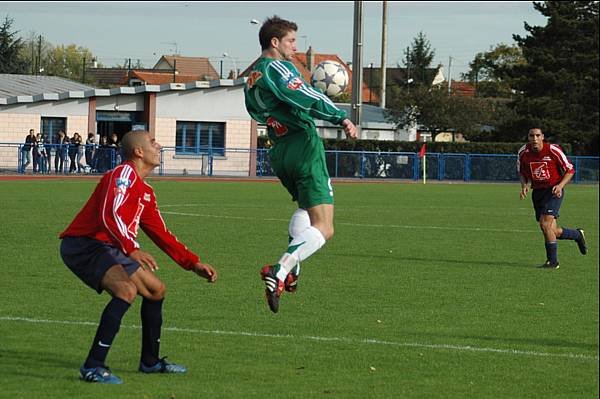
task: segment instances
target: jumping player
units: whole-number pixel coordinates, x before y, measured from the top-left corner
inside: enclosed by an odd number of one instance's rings
[[[292,196],[292,200],[298,202],[298,208],[291,217],[289,228],[290,243],[277,263],[266,266],[259,272],[266,286],[265,291],[271,312],[278,312],[280,296],[284,289],[291,293],[296,290],[300,262],[306,259],[324,245],[334,234],[333,219],[334,215],[333,192],[326,164],[324,147],[315,127],[314,118],[321,119],[343,127],[348,137],[357,138],[357,128],[346,116],[345,112],[337,108],[329,98],[306,83],[291,61],[296,51],[296,40],[297,24],[274,16],[264,22],[259,33],[259,41],[263,52],[249,75],[245,88],[245,102],[247,110],[253,119],[267,125],[269,139],[273,145],[269,152],[271,166],[281,182]]]

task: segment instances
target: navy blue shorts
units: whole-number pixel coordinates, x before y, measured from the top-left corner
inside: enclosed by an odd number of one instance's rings
[[[534,207],[536,220],[539,221],[542,215],[549,215],[554,216],[555,219],[559,217],[559,213],[560,207],[564,197],[565,193],[564,188],[560,198],[554,197],[552,191],[552,187],[545,189],[534,189],[532,192],[532,200]]]
[[[117,264],[122,265],[126,273],[130,276],[138,269],[139,264],[126,255],[119,249],[100,241],[86,237],[66,237],[62,239],[60,247],[60,253],[64,262],[73,273],[87,285],[98,292],[100,294],[102,292],[101,281],[108,269]]]

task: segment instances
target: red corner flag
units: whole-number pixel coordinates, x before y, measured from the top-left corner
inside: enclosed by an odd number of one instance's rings
[[[418,157],[421,158],[425,156],[426,150],[426,144],[423,144],[419,153]]]

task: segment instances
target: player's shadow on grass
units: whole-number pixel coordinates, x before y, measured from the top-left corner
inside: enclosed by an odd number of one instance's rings
[[[418,333],[415,333],[415,337],[422,337],[427,336],[446,339],[449,338],[470,340],[469,344],[472,345],[472,340],[483,341],[487,341],[495,343],[502,343],[526,345],[530,348],[522,350],[527,351],[532,351],[531,345],[537,345],[547,347],[580,349],[591,351],[590,355],[597,353],[599,344],[574,342],[564,340],[556,339],[536,338],[538,339],[520,338],[494,337],[490,336],[481,336],[465,334],[440,334],[423,332],[419,331]]]
[[[454,264],[463,266],[468,265],[480,265],[485,266],[530,268],[534,267],[532,264],[515,261],[502,260],[494,261],[461,260],[457,259],[447,259],[436,257],[411,257],[392,254],[387,255],[363,253],[351,253],[347,252],[343,253],[330,253],[327,255],[332,255],[338,257],[343,257],[355,259],[358,258],[370,259],[393,260],[399,262],[414,262],[425,263],[429,265],[436,264]]]
[[[20,350],[2,349],[0,352],[0,363],[5,365],[12,364],[19,364],[19,370],[8,367],[3,367],[3,373],[24,377],[46,379],[48,378],[48,369],[62,368],[73,371],[74,375],[78,376],[78,371],[81,366],[77,361],[69,361],[61,357],[60,351],[54,352],[49,352],[40,350],[24,349]],[[69,376],[68,380],[74,379]]]

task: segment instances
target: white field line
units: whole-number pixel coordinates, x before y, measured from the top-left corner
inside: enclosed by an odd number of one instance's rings
[[[489,232],[514,233],[535,233],[539,231],[537,230],[505,229],[484,228],[476,227],[444,226],[436,226],[418,225],[420,226],[408,225],[380,224],[365,224],[341,222],[335,222],[336,225],[342,225],[354,227],[390,228],[397,229],[418,229],[439,230],[462,231]],[[201,214],[167,211],[161,211],[162,214],[168,214],[184,216],[227,219],[248,220],[278,221],[283,222],[289,222],[289,219],[266,218],[262,219],[253,217],[235,216],[219,215]]]
[[[287,339],[295,341],[301,339],[322,342],[338,342],[353,345],[367,344],[387,346],[421,348],[435,350],[451,350],[467,352],[474,352],[491,353],[522,356],[531,356],[555,358],[562,358],[598,361],[599,356],[573,353],[561,353],[541,352],[512,349],[503,349],[482,347],[466,346],[447,344],[429,344],[419,343],[386,341],[374,339],[355,339],[339,337],[326,337],[302,335],[298,336],[294,335],[260,333],[237,331],[211,330],[203,330],[187,328],[173,327],[163,327],[163,331],[180,332],[213,335],[246,336],[247,337],[264,338]],[[8,316],[0,316],[0,321],[24,322],[46,324],[80,325],[89,326],[97,326],[97,323],[84,321],[69,321],[38,319]],[[141,326],[133,325],[121,325],[122,328],[142,329]]]

